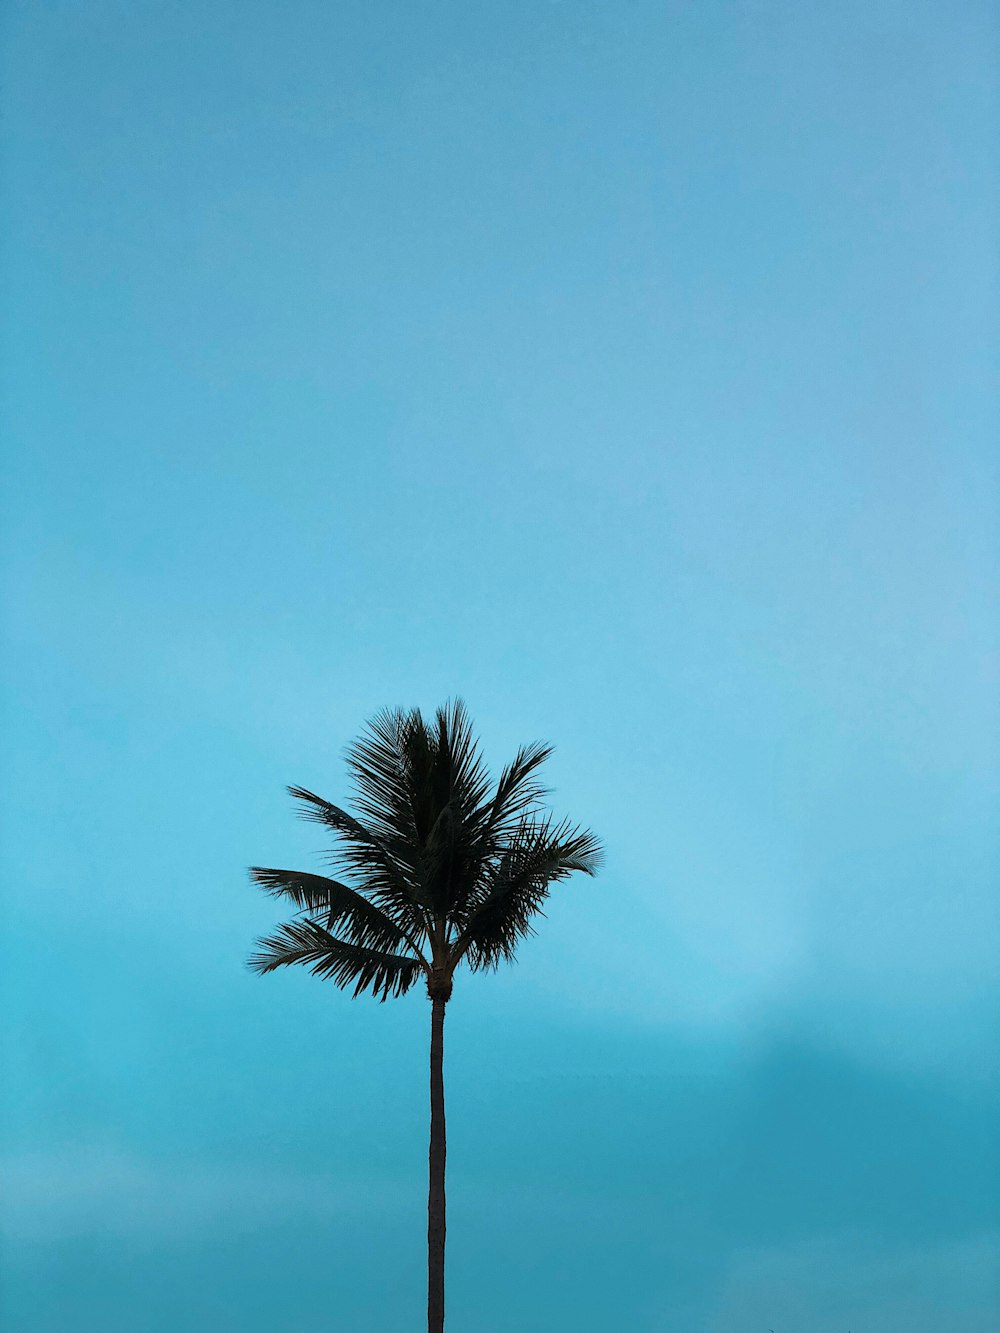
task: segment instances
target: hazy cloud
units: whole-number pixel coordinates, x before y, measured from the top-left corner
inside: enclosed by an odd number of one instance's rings
[[[235,1234],[294,1221],[301,1223],[392,1208],[397,1191],[366,1176],[364,1182],[310,1173],[301,1174],[254,1163],[234,1165],[152,1159],[114,1149],[91,1149],[11,1154],[0,1162],[0,1235],[20,1241],[54,1241],[82,1235],[150,1234],[187,1237],[203,1229]]]
[[[711,1333],[732,1333],[752,1327],[773,1328],[776,1333],[829,1333],[833,1330],[904,1329],[909,1333],[939,1333],[943,1328],[966,1333],[993,1333],[1000,1296],[1000,1233],[989,1232],[947,1243],[893,1250],[873,1238],[837,1235],[801,1243],[744,1251],[734,1256],[717,1309],[707,1327]]]

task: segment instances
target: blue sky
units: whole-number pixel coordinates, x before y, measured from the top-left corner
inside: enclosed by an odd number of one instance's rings
[[[357,1004],[304,974],[254,979],[241,961],[276,912],[245,883],[247,863],[313,865],[323,842],[291,816],[285,783],[346,797],[341,749],[378,707],[466,698],[497,766],[525,739],[552,739],[554,805],[598,829],[609,851],[601,879],[564,888],[515,970],[458,985],[448,1027],[450,1323],[463,1333],[573,1330],[990,1333],[1000,1315],[997,1121],[998,615],[996,400],[997,32],[992,5],[973,3],[441,3],[127,4],[11,3],[3,27],[5,310],[3,1007],[5,1087],[0,1104],[0,1323],[25,1333],[404,1333],[422,1318],[427,1000]]]

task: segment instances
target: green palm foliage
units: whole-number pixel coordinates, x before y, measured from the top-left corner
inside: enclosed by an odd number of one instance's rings
[[[263,867],[251,868],[251,877],[266,892],[295,906],[295,916],[260,941],[248,965],[260,974],[297,963],[357,996],[368,991],[380,1000],[402,995],[423,979],[433,1004],[431,1058],[432,1096],[429,1219],[429,1331],[439,1333],[443,1326],[444,1190],[443,1017],[457,968],[484,971],[514,960],[518,943],[530,934],[552,886],[578,871],[592,876],[600,865],[601,847],[593,833],[547,814],[539,772],[552,747],[540,743],[522,747],[495,783],[489,775],[464,705],[456,700],[426,721],[418,709],[379,712],[348,750],[347,761],[354,788],[354,814],[299,786],[289,789],[305,818],[326,827],[336,838],[329,865],[334,877]]]

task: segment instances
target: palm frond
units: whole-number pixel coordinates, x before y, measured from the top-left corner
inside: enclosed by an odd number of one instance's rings
[[[481,892],[488,868],[539,805],[547,790],[537,779],[537,770],[553,750],[550,744],[537,742],[520,748],[513,761],[505,767],[491,796],[488,781],[474,794],[480,803],[465,815],[458,875],[453,874],[454,886],[448,900],[450,914],[458,926],[467,919],[470,905]]]
[[[436,914],[441,917],[451,917],[461,910],[471,884],[476,882],[482,858],[482,837],[485,808],[491,781],[463,701],[457,699],[436,711],[432,736],[433,760],[424,778],[420,799],[426,811],[428,830],[423,845],[422,876]]]
[[[553,752],[553,746],[547,743],[537,742],[520,748],[514,759],[502,772],[488,814],[488,827],[496,834],[515,826],[548,795],[548,789],[536,779],[537,770]]]
[[[282,924],[271,935],[258,939],[258,950],[247,962],[251,970],[262,976],[283,966],[303,963],[315,975],[331,980],[343,990],[352,986],[355,998],[367,989],[383,1001],[390,995],[402,995],[415,984],[424,969],[418,959],[365,947],[336,938],[316,921],[308,919]]]
[[[463,701],[457,698],[435,712],[436,733],[435,764],[440,785],[438,793],[439,805],[450,804],[469,816],[481,806],[489,790],[490,779],[488,770],[482,758],[469,714]]]
[[[480,841],[490,781],[465,705],[457,700],[436,711],[433,722],[427,722],[418,709],[383,712],[375,717],[348,752],[358,814],[386,846],[392,848],[416,899],[436,920],[451,912],[480,857]]]
[[[533,933],[532,918],[539,914],[553,884],[576,872],[595,875],[601,863],[602,849],[598,839],[588,830],[547,820],[527,820],[514,836],[471,907],[456,944],[458,958],[465,956],[472,970],[498,966],[501,961],[512,961],[519,941]]]
[[[418,945],[404,929],[377,905],[349,886],[338,881],[310,873],[262,867],[251,867],[249,872],[252,880],[272,896],[287,898],[303,911],[323,920],[328,930],[338,929],[351,943],[380,950],[394,950],[404,947],[410,947],[427,966]]]
[[[427,923],[410,845],[397,835],[390,839],[374,831],[348,812],[305,788],[289,787],[289,793],[303,805],[302,817],[308,821],[320,823],[339,835],[339,843],[330,860],[335,866],[347,872],[362,885],[367,896],[397,919],[406,921],[418,930]]]
[[[393,709],[379,712],[366,725],[360,736],[348,747],[346,757],[355,791],[355,806],[365,822],[380,838],[409,846],[419,834],[413,800],[411,769],[415,750],[426,749],[426,730],[419,710]]]

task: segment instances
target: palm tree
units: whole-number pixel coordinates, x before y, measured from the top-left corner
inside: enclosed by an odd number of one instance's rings
[[[431,1002],[428,1236],[428,1333],[442,1333],[444,1325],[445,1182],[446,1141],[443,1078],[443,1021],[456,970],[462,962],[475,972],[513,961],[519,940],[534,933],[532,923],[553,884],[578,871],[594,875],[602,852],[594,834],[546,814],[537,772],[553,747],[538,743],[522,747],[494,785],[484,763],[464,705],[460,700],[437,710],[431,723],[417,709],[381,711],[346,754],[355,792],[355,815],[300,787],[289,788],[305,818],[325,826],[338,836],[331,866],[343,879],[255,866],[250,877],[269,894],[290,900],[298,910],[295,918],[261,940],[248,965],[260,975],[296,963],[358,996],[367,990],[382,1001],[403,994],[423,978]]]

